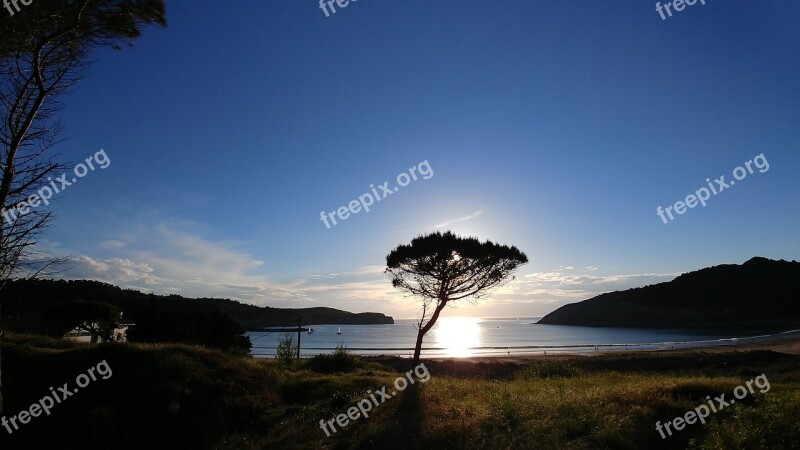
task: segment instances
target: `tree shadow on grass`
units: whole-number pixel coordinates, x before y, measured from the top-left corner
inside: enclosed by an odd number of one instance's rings
[[[420,383],[416,383],[407,387],[402,393],[398,393],[400,402],[391,419],[387,420],[385,424],[375,432],[365,436],[359,442],[354,442],[351,448],[360,450],[375,449],[387,450],[396,449],[404,449],[404,450],[421,448],[422,442],[422,425],[425,419],[421,395]]]

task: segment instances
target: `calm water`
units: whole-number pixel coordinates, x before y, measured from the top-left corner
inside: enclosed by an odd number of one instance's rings
[[[534,325],[539,317],[509,319],[441,318],[426,336],[423,342],[423,355],[449,357],[527,355],[549,353],[588,353],[599,351],[686,348],[713,345],[735,345],[748,335],[735,336],[682,330],[665,330],[614,328],[597,328],[553,325]],[[301,335],[301,356],[329,353],[339,344],[345,344],[352,353],[364,355],[412,355],[416,337],[415,320],[397,320],[393,325],[311,325],[315,332],[309,335],[305,331]],[[280,333],[249,332],[253,345],[252,355],[262,357],[274,357]],[[342,335],[335,334],[340,327]]]

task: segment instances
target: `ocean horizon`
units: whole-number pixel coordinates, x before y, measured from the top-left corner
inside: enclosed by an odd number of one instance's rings
[[[771,335],[723,330],[616,328],[535,324],[542,316],[501,318],[441,317],[424,338],[422,357],[447,357],[458,358],[483,356],[490,357],[553,354],[584,354],[596,352],[650,350],[661,350],[732,345],[769,337]],[[302,325],[313,328],[314,333],[300,332],[301,357],[330,353],[338,346],[346,346],[349,352],[357,355],[370,356],[382,355],[409,356],[413,354],[416,337],[415,319],[397,319],[394,324],[354,325]],[[254,357],[274,358],[278,341],[286,332],[247,331],[253,345],[251,353]]]

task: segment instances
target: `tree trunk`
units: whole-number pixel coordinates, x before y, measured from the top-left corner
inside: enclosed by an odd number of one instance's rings
[[[414,366],[418,365],[420,357],[421,350],[421,346],[423,341],[424,334],[422,329],[421,328],[418,332],[418,333],[415,350],[413,360],[413,364]]]
[[[421,351],[421,347],[423,340],[424,335],[432,328],[439,316],[441,311],[443,310],[448,300],[441,300],[441,299],[430,319],[425,326],[419,329],[416,344],[414,356],[412,361],[415,366],[419,363],[420,355]]]
[[[3,411],[4,401],[3,393],[2,372],[2,358],[1,354],[2,342],[4,336],[4,332],[2,318],[2,314],[0,310],[0,417],[4,416],[3,415]],[[2,284],[0,284],[0,289],[2,288]]]

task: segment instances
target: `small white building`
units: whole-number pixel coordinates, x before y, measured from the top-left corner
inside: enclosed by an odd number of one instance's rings
[[[99,324],[95,322],[91,323],[85,323],[71,330],[65,334],[65,338],[75,340],[80,342],[97,343],[107,342],[107,340],[96,333],[92,333],[86,330],[89,329],[99,329],[101,328]],[[135,325],[131,323],[127,323],[115,322],[113,330],[111,330],[112,342],[127,342],[127,331],[129,327]]]

